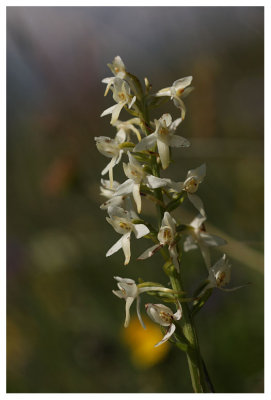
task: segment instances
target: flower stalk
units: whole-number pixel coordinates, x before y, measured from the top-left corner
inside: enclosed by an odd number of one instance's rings
[[[169,341],[186,354],[193,390],[197,393],[215,392],[202,357],[193,317],[198,313],[215,290],[233,291],[242,287],[224,288],[230,281],[231,266],[225,255],[212,266],[210,248],[225,245],[227,241],[206,232],[205,223],[207,216],[203,202],[197,192],[204,180],[206,173],[205,163],[182,174],[183,181],[175,182],[168,178],[160,178],[160,169],[166,170],[170,165],[173,148],[185,149],[191,145],[187,139],[177,134],[177,130],[185,118],[186,110],[183,98],[191,92],[191,76],[176,80],[171,86],[160,90],[154,94],[150,93],[152,88],[147,78],[143,87],[138,78],[128,72],[121,58],[117,56],[109,66],[114,76],[102,79],[106,86],[105,96],[111,91],[115,104],[104,111],[101,116],[111,115],[111,125],[118,130],[114,139],[102,136],[95,138],[97,147],[101,154],[112,159],[102,172],[102,176],[108,173],[109,180],[101,179],[101,194],[108,199],[101,205],[101,209],[108,212],[107,221],[121,237],[106,253],[107,258],[122,249],[124,254],[124,265],[128,265],[132,259],[131,238],[152,240],[152,246],[146,249],[137,259],[146,260],[159,252],[163,259],[163,270],[170,281],[171,289],[160,283],[139,281],[138,285],[134,280],[127,278],[115,277],[119,290],[113,290],[113,294],[125,301],[125,327],[129,325],[131,304],[135,301],[138,318],[143,328],[145,327],[141,316],[140,301],[145,295],[154,296],[173,306],[174,310],[166,304],[145,303],[146,313],[155,323],[159,324],[164,336],[155,346],[163,345],[164,341]],[[187,294],[182,284],[182,269],[188,267],[181,262],[181,250],[187,251],[199,249],[208,272],[207,276],[194,296]],[[170,213],[179,207],[185,205],[189,201],[199,213],[189,225],[180,224]],[[160,107],[171,99],[181,114],[174,122],[170,114],[165,113],[158,119],[150,121],[150,113],[152,109]],[[142,197],[151,202],[157,213],[157,229],[140,215],[144,207]],[[123,172],[126,177],[123,183],[114,181],[113,168],[118,165],[124,156],[127,162],[123,162]],[[125,111],[134,116],[126,121],[119,121],[119,115]]]

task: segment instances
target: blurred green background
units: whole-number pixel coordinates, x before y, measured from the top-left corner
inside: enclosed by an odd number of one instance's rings
[[[191,386],[184,354],[170,345],[161,350],[154,350],[148,344],[157,326],[151,325],[145,337],[134,321],[131,329],[124,332],[124,303],[111,293],[116,286],[113,276],[149,279],[168,283],[161,269],[159,255],[139,264],[134,260],[149,244],[147,240],[132,241],[132,262],[124,268],[122,251],[107,259],[104,254],[119,237],[105,221],[105,214],[98,206],[103,200],[99,195],[100,172],[108,161],[97,151],[93,138],[100,135],[113,136],[116,132],[109,126],[109,117],[100,118],[101,111],[113,104],[110,96],[103,98],[104,87],[100,79],[112,75],[106,65],[117,55],[121,56],[130,72],[142,79],[147,76],[156,91],[187,75],[193,75],[195,91],[186,99],[187,116],[178,133],[188,138],[193,145],[187,150],[173,150],[174,162],[164,175],[181,181],[188,170],[207,162],[207,177],[199,191],[208,214],[207,229],[226,238],[230,244],[223,248],[232,262],[232,287],[251,281],[250,286],[232,293],[216,291],[196,320],[202,352],[217,392],[263,392],[263,130],[263,55],[264,47],[264,7],[7,7],[7,200],[8,204],[7,215],[7,392],[191,392]],[[207,274],[199,251],[193,251],[183,256],[183,270],[186,288],[190,293]],[[196,213],[193,207],[187,203],[175,215],[180,221],[190,221]],[[178,110],[169,103],[151,116],[156,118],[166,111],[178,118]],[[222,255],[218,249],[212,252],[213,262]],[[143,203],[145,217],[154,210]],[[123,173],[117,173],[116,177],[123,181]],[[126,116],[123,110],[119,118],[125,120]]]

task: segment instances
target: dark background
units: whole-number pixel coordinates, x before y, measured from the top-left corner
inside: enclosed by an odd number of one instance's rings
[[[152,324],[144,335],[135,322],[124,332],[124,303],[110,292],[116,286],[113,276],[149,279],[168,284],[159,266],[161,262],[158,255],[147,261],[138,264],[134,259],[150,244],[145,240],[132,242],[132,262],[125,268],[121,251],[107,259],[104,254],[119,237],[107,223],[99,206],[102,200],[99,195],[100,172],[108,161],[96,149],[93,138],[100,135],[113,136],[116,132],[109,126],[109,117],[99,118],[103,110],[113,104],[111,97],[103,98],[104,87],[100,80],[112,74],[106,65],[117,55],[121,56],[129,70],[141,79],[148,77],[155,91],[170,85],[173,81],[184,76],[193,75],[194,92],[186,99],[187,116],[179,131],[192,142],[192,146],[184,151],[173,150],[174,163],[164,175],[180,181],[189,168],[194,168],[206,161],[207,176],[199,191],[208,214],[207,229],[226,238],[230,244],[223,248],[232,262],[232,287],[251,281],[250,286],[232,293],[216,292],[196,320],[202,352],[215,385],[217,392],[263,392],[263,89],[264,7],[13,7],[7,7],[7,199],[8,203],[7,216],[7,392],[191,392],[191,387],[184,354],[167,344],[155,353],[148,345],[158,327]],[[193,251],[183,256],[183,270],[186,288],[190,293],[207,274],[200,253]],[[186,203],[176,217],[188,221],[196,214],[194,208]],[[171,103],[152,115],[156,117],[163,112],[170,112],[175,118],[180,115]],[[213,262],[222,254],[216,250],[211,253]],[[154,212],[144,204],[145,215]],[[126,116],[123,110],[120,117],[124,121]]]

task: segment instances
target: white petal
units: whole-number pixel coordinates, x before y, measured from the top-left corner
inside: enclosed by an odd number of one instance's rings
[[[172,131],[175,131],[179,125],[182,121],[182,118],[179,118],[174,121],[172,123],[170,127],[171,132]]]
[[[182,120],[184,120],[186,112],[186,108],[184,102],[178,97],[174,97],[173,100],[174,104],[177,108],[181,110],[181,114]]]
[[[133,226],[133,230],[136,238],[138,239],[146,235],[150,232],[148,228],[143,224],[134,224]]]
[[[191,76],[187,76],[189,77],[185,77],[177,80],[175,82],[174,80],[173,87],[177,88],[175,89],[177,90],[183,89],[185,88],[191,84],[193,77]]]
[[[110,107],[104,111],[103,112],[100,116],[102,117],[109,114],[112,114],[113,111],[116,106],[117,105],[114,105]]]
[[[142,319],[140,311],[140,296],[137,296],[137,308],[136,306],[138,318],[143,328],[146,329],[145,325]]]
[[[120,239],[107,251],[106,256],[107,257],[111,256],[113,254],[119,250],[121,249],[122,245],[122,238]]]
[[[160,246],[160,244],[157,244],[153,246],[144,251],[138,258],[138,260],[143,260],[150,257],[155,253],[156,249],[158,249]]]
[[[183,244],[183,248],[185,252],[187,252],[194,249],[198,249],[196,248],[198,247],[195,241],[191,235],[189,235],[185,240]]]
[[[130,308],[134,300],[134,298],[132,297],[128,297],[126,300],[125,310],[126,312],[126,316],[124,325],[125,329],[129,324],[130,320]]]
[[[199,167],[188,171],[187,178],[192,177],[196,177],[199,183],[203,181],[203,180],[206,175],[206,164],[204,163]]]
[[[184,182],[174,182],[168,179],[168,186],[175,191],[179,193],[183,190],[184,186]]]
[[[121,237],[122,242],[122,246],[125,257],[125,260],[124,265],[127,265],[129,263],[131,254],[130,247],[130,238],[131,232],[126,233],[128,234],[123,235],[122,239]]]
[[[128,179],[119,186],[114,195],[116,196],[123,195],[127,195],[133,192],[133,189],[134,183],[132,179]]]
[[[111,206],[113,207],[108,207],[108,213],[111,219],[112,218],[117,217],[127,219],[129,219],[129,213],[125,210],[123,208],[119,207]]]
[[[105,202],[99,207],[103,210],[109,209],[107,208],[109,207],[113,207],[120,206],[122,205],[124,200],[123,197],[124,196],[115,196],[117,197],[113,197]]]
[[[219,246],[227,244],[227,243],[223,238],[217,237],[219,236],[209,234],[205,232],[201,232],[200,235],[201,239],[209,246]]]
[[[140,188],[140,184],[135,184],[134,182],[132,190],[133,194],[133,197],[137,206],[137,212],[140,213],[141,211],[141,203]]]
[[[190,224],[190,226],[194,228],[194,229],[198,229],[206,219],[206,216],[204,216],[200,214],[198,214],[192,221]]]
[[[183,147],[188,147],[190,146],[190,142],[188,140],[183,137],[175,135],[172,135],[169,139],[169,145],[172,147],[178,147],[176,148]]]
[[[162,187],[167,186],[169,180],[153,176],[154,175],[148,175],[145,178],[146,183],[147,181],[147,185],[148,187],[153,189]]]
[[[198,211],[204,216],[206,216],[203,203],[199,196],[198,196],[194,194],[187,193],[188,198]]]
[[[158,120],[161,122],[165,122],[166,126],[168,127],[170,126],[172,122],[172,118],[170,114],[168,113],[164,113],[166,114],[163,114],[161,118]]]
[[[154,346],[155,347],[157,347],[165,342],[171,337],[174,332],[176,328],[174,324],[171,324],[168,329],[167,332],[161,341]]]
[[[171,230],[175,233],[176,222],[174,218],[172,217],[168,211],[167,210],[164,214],[164,216],[162,222],[161,227],[167,226],[171,228]]]
[[[153,134],[150,135],[144,138],[135,146],[134,151],[140,151],[153,148],[156,145],[157,135],[153,133]]]
[[[171,87],[167,87],[167,88],[162,89],[158,91],[155,95],[156,97],[167,96],[171,96]]]
[[[157,139],[157,143],[158,151],[161,161],[163,169],[165,169],[168,167],[170,160],[169,152],[169,148],[168,144],[167,144],[158,137]]]
[[[125,102],[121,102],[115,105],[113,111],[112,109],[112,113],[111,124],[114,124],[118,119],[120,113],[125,104]]]
[[[180,303],[179,302],[178,300],[178,309],[175,314],[173,314],[174,319],[176,320],[180,320],[182,316],[182,308]]]
[[[134,96],[128,106],[130,110],[131,106],[132,107],[136,100],[136,96]]]
[[[101,174],[104,175],[111,169],[112,169],[115,164],[115,158],[112,158],[108,165],[102,170]],[[113,183],[112,184],[113,186]]]

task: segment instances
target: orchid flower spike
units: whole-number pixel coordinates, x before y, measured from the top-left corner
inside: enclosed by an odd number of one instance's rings
[[[128,179],[123,183],[119,187],[115,193],[116,196],[132,194],[137,207],[137,212],[140,213],[141,211],[141,207],[140,184],[142,183],[146,184],[150,188],[156,188],[161,187],[166,185],[163,179],[147,174],[144,170],[143,166],[133,157],[129,151],[127,152],[129,159],[129,163],[123,163],[124,172]]]
[[[170,158],[169,147],[190,147],[190,142],[186,139],[180,136],[174,134],[178,126],[182,122],[182,118],[177,119],[173,122],[170,114],[163,114],[159,120],[155,120],[155,132],[149,135],[143,139],[135,146],[134,151],[140,151],[154,148],[157,144],[158,151],[162,165],[163,169],[167,168],[170,162]]]
[[[138,318],[143,328],[146,329],[140,313],[140,294],[151,291],[167,292],[171,290],[160,286],[150,286],[138,287],[134,280],[126,278],[114,277],[118,282],[117,285],[120,290],[113,290],[113,292],[117,297],[122,298],[126,301],[125,310],[126,310],[126,314],[124,326],[125,327],[129,326],[130,316],[130,308],[135,298],[137,303],[136,305]]]
[[[146,311],[149,317],[156,323],[162,326],[168,327],[167,331],[165,335],[161,341],[154,346],[156,347],[162,344],[170,338],[173,334],[176,328],[174,321],[179,320],[181,319],[182,315],[182,308],[180,303],[178,301],[178,309],[176,313],[173,313],[171,309],[168,307],[162,304],[152,304],[150,303],[145,305]]]
[[[124,150],[120,146],[125,140],[125,134],[122,132],[118,132],[114,139],[107,137],[103,136],[95,137],[96,144],[97,148],[101,154],[111,159],[108,165],[102,170],[102,175],[105,175],[108,171],[111,187],[112,189],[113,185],[113,170],[114,166],[118,164],[122,157]]]
[[[184,251],[187,252],[194,249],[199,248],[202,254],[205,263],[208,269],[211,267],[211,263],[209,247],[220,246],[227,244],[225,240],[215,235],[207,233],[204,224],[206,218],[199,213],[192,221],[188,226],[188,235],[184,242]]]
[[[136,100],[136,96],[132,96],[131,93],[130,88],[127,82],[117,77],[112,79],[110,82],[110,87],[111,89],[113,85],[113,99],[118,103],[114,105],[105,110],[101,115],[101,117],[106,116],[104,115],[112,114],[111,120],[111,124],[114,124],[118,119],[120,113],[123,107],[126,105],[130,108],[132,107]],[[107,78],[106,77],[103,81],[104,83]]]
[[[171,87],[164,88],[157,92],[155,96],[159,97],[163,96],[167,96],[171,97],[171,100],[173,100],[175,106],[181,110],[181,116],[183,120],[185,118],[186,108],[183,101],[182,102],[182,98],[186,97],[193,89],[192,87],[188,88],[190,85],[192,81],[192,76],[189,76],[176,80]]]
[[[125,260],[124,265],[127,265],[129,263],[131,254],[130,247],[130,241],[131,233],[134,232],[136,238],[138,239],[148,234],[149,230],[146,225],[142,224],[133,224],[131,216],[129,212],[119,207],[115,207],[109,206],[107,212],[108,210],[109,217],[106,217],[107,222],[110,223],[116,232],[122,235],[122,237],[106,252],[106,257],[110,256],[122,248],[125,256]]]
[[[157,236],[159,243],[149,248],[140,255],[137,260],[142,260],[146,259],[150,257],[163,246],[167,245],[169,250],[170,255],[173,263],[178,273],[180,269],[178,258],[178,253],[175,239],[176,229],[176,222],[174,218],[166,211],[164,215],[160,229]]]

